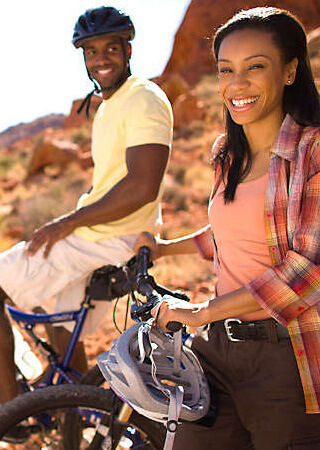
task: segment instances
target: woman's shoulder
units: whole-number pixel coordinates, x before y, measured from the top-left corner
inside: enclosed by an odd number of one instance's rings
[[[303,161],[309,161],[308,165],[309,178],[316,174],[320,172],[320,126],[308,126],[303,128],[303,129],[297,151],[297,159],[301,159],[301,157]]]
[[[310,151],[312,155],[316,150],[318,152],[320,148],[320,126],[308,126],[303,128],[302,134],[300,140],[300,147],[305,148],[306,151]]]
[[[320,125],[318,126],[305,126],[303,129],[303,135],[305,136],[309,136],[313,138],[313,140],[316,140],[320,138]]]

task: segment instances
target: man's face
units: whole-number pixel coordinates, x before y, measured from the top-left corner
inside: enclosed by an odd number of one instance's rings
[[[122,42],[120,37],[105,35],[107,36],[99,36],[87,39],[82,45],[84,53],[86,67],[91,77],[99,83],[101,89],[105,88],[109,88],[116,85],[118,81],[122,78],[123,74],[126,70],[131,53],[131,45],[126,43],[127,47],[127,55],[124,55]]]

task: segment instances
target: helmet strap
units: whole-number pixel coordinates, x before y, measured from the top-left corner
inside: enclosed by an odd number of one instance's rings
[[[174,341],[174,359],[173,363],[174,365],[174,369],[173,374],[179,377],[181,374],[181,365],[182,345],[182,329],[181,329],[177,332],[175,332],[173,337]]]
[[[88,94],[82,102],[77,111],[77,114],[80,114],[84,107],[86,107],[86,117],[89,118],[90,114],[90,108],[92,96],[96,93],[102,93],[103,91],[116,90],[122,85],[131,74],[130,64],[129,64],[127,48],[127,41],[122,37],[121,42],[123,53],[125,68],[122,74],[118,80],[113,85],[109,87],[101,88],[99,86],[96,82],[91,76],[87,68],[86,70],[89,78],[94,85],[94,89]]]
[[[175,387],[175,392],[170,391],[170,395],[168,413],[168,420],[166,425],[167,429],[166,438],[163,450],[171,450],[173,446],[176,430],[177,432],[178,421],[183,401],[184,390],[182,386],[179,385]]]
[[[166,389],[157,378],[157,368],[153,356],[153,349],[150,337],[150,333],[152,328],[156,322],[155,318],[151,318],[140,326],[138,330],[138,344],[141,362],[147,357],[151,362],[151,375],[156,387],[169,399],[168,418],[166,426],[167,430],[165,444],[162,450],[171,450],[173,446],[176,431],[183,402],[184,391],[183,386],[177,385],[172,389]],[[173,334],[174,345],[173,366],[173,374],[179,378],[181,371],[182,341],[182,329],[181,329]]]
[[[177,385],[173,391],[170,391],[168,414],[168,418],[166,426],[167,430],[165,443],[163,449],[164,450],[171,450],[173,446],[176,431],[177,431],[178,422],[183,401],[184,391],[183,386]],[[174,333],[173,337],[174,341],[174,369],[173,374],[179,377],[181,370],[181,363],[182,341],[182,330],[180,329],[179,331]]]

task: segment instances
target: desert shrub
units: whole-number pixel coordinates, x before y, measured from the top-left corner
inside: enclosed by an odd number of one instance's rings
[[[187,199],[185,194],[175,186],[169,186],[171,187],[167,187],[164,193],[163,197],[163,201],[168,203],[173,206],[175,211],[186,210],[187,208]]]
[[[168,172],[173,176],[175,181],[181,185],[183,185],[185,180],[186,168],[187,167],[174,165],[174,166],[170,167]]]
[[[87,130],[83,128],[78,128],[80,129],[75,130],[73,134],[72,135],[72,139],[74,143],[78,144],[88,139],[88,132]]]
[[[7,154],[1,155],[0,156],[0,178],[3,178],[7,177],[12,168],[13,168],[18,161],[18,155],[15,154],[11,155]]]

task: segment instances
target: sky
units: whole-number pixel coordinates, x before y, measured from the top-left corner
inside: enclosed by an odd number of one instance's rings
[[[131,68],[134,75],[150,78],[161,74],[171,54],[175,32],[177,31],[191,0],[111,0],[107,3],[96,0],[17,0],[12,2],[4,1],[1,7],[1,24],[0,31],[1,53],[0,96],[2,107],[0,118],[0,132],[11,126],[32,121],[40,117],[53,113],[69,114],[73,100],[83,98],[92,88],[92,84],[87,77],[81,49],[76,50],[71,43],[74,25],[77,19],[86,9],[102,6],[113,6],[124,11],[130,15],[136,30],[136,36],[132,43],[132,51]]]

